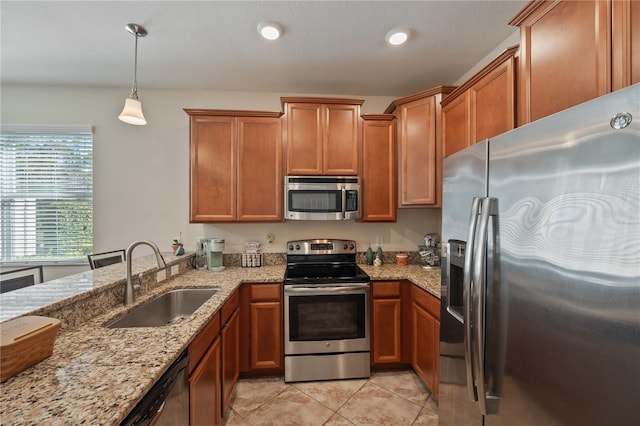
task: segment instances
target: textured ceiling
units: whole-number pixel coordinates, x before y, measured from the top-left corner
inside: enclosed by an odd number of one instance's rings
[[[402,96],[434,86],[453,83],[517,29],[506,24],[527,2],[523,1],[111,1],[0,1],[1,47],[0,77],[3,84],[31,84],[129,87],[133,77],[134,37],[123,28],[129,21],[146,27],[149,35],[138,40],[138,85],[141,91],[145,88],[179,88],[296,93],[352,94],[374,96]],[[284,36],[274,43],[261,39],[256,30],[258,23],[265,20],[278,21],[284,28]],[[410,42],[402,46],[388,46],[384,39],[386,32],[397,27],[411,28]]]

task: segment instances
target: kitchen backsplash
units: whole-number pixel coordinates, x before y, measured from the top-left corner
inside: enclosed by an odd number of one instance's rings
[[[383,264],[396,264],[396,254],[400,253],[404,253],[408,254],[408,258],[409,264],[419,264],[421,261],[420,256],[418,251],[405,251],[401,252],[395,251],[383,252]],[[286,263],[286,253],[262,253],[262,266],[285,265]],[[242,253],[223,253],[223,264],[226,266],[242,266]],[[366,252],[359,252],[356,258],[356,262],[359,264],[366,264]]]

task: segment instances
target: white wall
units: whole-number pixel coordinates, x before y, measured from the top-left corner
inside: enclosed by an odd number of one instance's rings
[[[425,233],[440,231],[440,209],[399,209],[397,223],[317,222],[298,222],[247,224],[189,224],[188,213],[189,191],[188,170],[189,119],[182,108],[236,109],[281,111],[280,97],[297,95],[293,93],[268,93],[146,89],[142,81],[138,90],[149,125],[138,127],[120,122],[117,117],[129,92],[129,86],[114,88],[1,86],[0,123],[13,124],[90,124],[94,126],[94,246],[96,252],[125,248],[134,240],[149,239],[156,242],[162,250],[169,250],[172,239],[181,234],[187,250],[194,250],[197,236],[217,236],[226,238],[226,252],[241,252],[244,241],[261,241],[268,252],[284,252],[286,240],[325,237],[355,239],[361,251],[379,235],[384,237],[384,249],[392,251],[416,251]],[[460,85],[509,47],[520,42],[518,29],[453,84]],[[382,113],[392,100],[408,95],[400,94],[395,97],[356,97],[365,99],[361,113]],[[88,268],[89,267],[45,267],[45,279],[49,280]],[[268,232],[275,234],[275,243],[269,247],[265,242]],[[144,245],[136,250],[135,257],[151,253]],[[340,97],[339,95],[319,94],[317,96]]]
[[[280,96],[291,96],[296,94],[198,91],[190,90],[160,90],[146,89],[141,81],[139,92],[148,125],[139,127],[126,124],[116,119],[130,90],[126,87],[111,88],[2,86],[0,121],[7,124],[89,124],[94,126],[94,252],[124,248],[134,240],[149,239],[156,242],[162,250],[169,250],[172,239],[181,234],[187,250],[194,250],[196,236],[220,236],[226,239],[226,252],[241,252],[243,243],[250,240],[261,241],[269,252],[283,252],[286,240],[316,237],[354,238],[362,251],[378,234],[384,237],[385,248],[389,250],[416,250],[426,232],[440,232],[440,209],[422,209],[400,210],[397,223],[364,224],[351,222],[291,222],[267,224],[189,224],[189,118],[182,108],[238,109],[281,111]],[[382,113],[395,97],[364,97],[363,113]],[[277,236],[272,246],[266,247],[266,236],[269,231]],[[48,280],[65,274],[62,270],[45,272]],[[150,253],[145,246],[136,249],[136,256]]]

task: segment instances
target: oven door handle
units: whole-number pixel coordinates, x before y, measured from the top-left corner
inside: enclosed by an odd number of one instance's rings
[[[320,294],[325,293],[339,293],[350,292],[354,290],[360,290],[369,288],[369,284],[352,284],[354,285],[342,286],[320,287],[295,287],[285,288],[285,293],[307,293],[305,294],[314,293]]]

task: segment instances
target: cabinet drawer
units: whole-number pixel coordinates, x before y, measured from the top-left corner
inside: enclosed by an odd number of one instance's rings
[[[426,291],[414,285],[412,289],[412,293],[413,299],[417,304],[423,308],[428,312],[434,317],[439,320],[440,318],[440,300]]]
[[[257,301],[280,300],[280,284],[255,284],[251,286],[251,301]]]
[[[217,312],[212,319],[191,343],[189,346],[189,372],[191,373],[195,367],[219,334],[220,330],[220,316]]]
[[[401,283],[398,281],[376,281],[372,283],[373,295],[374,298],[396,298],[400,297],[401,287]]]
[[[239,292],[240,291],[236,290],[225,303],[222,307],[221,311],[222,315],[221,320],[222,324],[226,324],[230,317],[233,313],[239,306]]]

